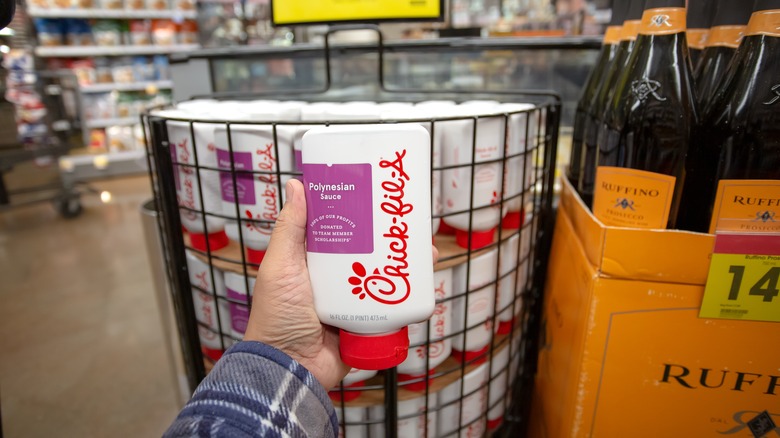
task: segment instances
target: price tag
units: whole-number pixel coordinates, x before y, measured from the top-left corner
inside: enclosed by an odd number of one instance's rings
[[[362,21],[417,20],[440,20],[443,15],[442,0],[288,0],[272,0],[271,4],[273,25],[281,25]]]
[[[712,258],[703,300],[699,316],[703,318],[714,318],[780,322],[780,234],[742,234],[725,233],[716,235],[715,248]]]

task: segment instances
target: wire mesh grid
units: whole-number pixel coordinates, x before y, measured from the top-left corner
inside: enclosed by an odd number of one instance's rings
[[[254,282],[258,266],[258,236],[269,235],[283,202],[283,186],[288,179],[302,176],[287,156],[293,152],[290,132],[301,133],[313,125],[419,123],[429,129],[432,159],[436,144],[449,147],[440,135],[456,123],[471,134],[458,140],[472,149],[469,159],[445,164],[433,159],[431,184],[443,184],[465,174],[468,200],[463,209],[445,208],[432,199],[433,222],[443,221],[433,241],[441,253],[436,266],[436,310],[431,318],[411,329],[410,359],[416,364],[373,373],[356,369],[330,394],[340,420],[342,437],[423,436],[483,436],[490,433],[516,433],[524,427],[530,385],[534,370],[543,277],[549,245],[553,187],[560,104],[555,95],[502,93],[492,96],[503,102],[534,102],[526,108],[453,117],[396,120],[303,121],[219,121],[154,113],[141,116],[148,136],[148,158],[168,272],[172,288],[190,386],[194,388],[225,349],[242,338],[251,307]],[[240,133],[262,130],[267,141],[255,144],[253,152],[266,158],[253,165],[238,158],[244,148]],[[475,242],[476,218],[483,214],[504,217],[504,226],[495,227],[489,244]],[[475,191],[479,172],[488,168],[498,173],[499,186],[485,203]],[[479,159],[480,136],[491,128],[500,142],[494,157]],[[459,244],[443,228],[466,217],[468,239]],[[247,185],[258,182],[263,190],[255,193],[254,208],[245,207]],[[232,229],[228,242],[218,237],[222,227]],[[505,221],[512,207],[519,221]],[[214,144],[198,144],[213,132]],[[458,100],[468,99],[469,93],[458,93]],[[428,98],[449,97],[432,93]]]

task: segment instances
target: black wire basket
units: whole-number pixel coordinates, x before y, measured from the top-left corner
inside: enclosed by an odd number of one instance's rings
[[[330,393],[341,422],[342,437],[524,435],[536,362],[544,276],[551,241],[556,154],[561,107],[558,96],[543,92],[404,90],[386,88],[381,75],[381,34],[379,38],[381,97],[369,96],[362,100],[397,101],[490,99],[503,103],[531,104],[526,106],[502,106],[497,110],[437,118],[294,121],[274,119],[245,121],[196,118],[153,112],[141,116],[147,137],[149,166],[166,261],[190,387],[195,388],[224,350],[241,339],[241,328],[252,306],[251,292],[259,261],[246,230],[272,229],[275,216],[247,216],[242,213],[242,182],[261,178],[269,188],[274,205],[281,207],[284,182],[302,174],[279,157],[290,153],[288,133],[315,125],[419,123],[428,129],[432,145],[443,144],[443,135],[456,123],[466,135],[457,140],[471,147],[470,159],[452,164],[432,159],[432,183],[440,184],[456,171],[468,177],[468,205],[440,208],[432,198],[433,222],[465,220],[467,236],[476,236],[477,216],[491,213],[506,218],[483,243],[472,237],[458,242],[440,226],[434,240],[441,254],[436,266],[437,306],[432,319],[413,327],[409,352],[419,372],[408,372],[411,367],[353,374]],[[251,169],[236,161],[236,136],[250,127],[261,127],[277,160],[265,168]],[[476,175],[487,166],[497,172],[500,186],[489,203],[479,203],[475,196]],[[198,143],[203,126],[222,132],[220,147],[227,153],[227,163],[217,163]],[[213,231],[217,222],[238,224],[228,245],[199,235]],[[222,198],[222,208],[210,209],[211,202],[204,194],[217,179],[234,192]],[[280,100],[339,101],[329,95],[330,74],[325,88],[316,93],[272,96]],[[480,139],[488,134],[498,142],[495,158],[479,159]],[[180,174],[187,173],[193,199],[183,203]],[[173,136],[187,141],[191,153],[182,159]],[[183,224],[198,228],[198,233],[183,233]],[[325,64],[330,68],[328,43],[326,37]],[[236,96],[216,95],[215,100]]]

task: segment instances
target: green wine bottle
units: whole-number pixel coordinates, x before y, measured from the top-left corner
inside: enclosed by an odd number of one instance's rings
[[[780,232],[780,0],[757,0],[743,38],[725,77],[707,109],[697,133],[697,140],[686,161],[686,181],[683,198],[685,209],[681,211],[679,222],[682,228],[694,231]]]
[[[615,93],[605,113],[598,138],[598,163],[592,212],[607,225],[640,228],[674,228],[683,180],[684,160],[697,118],[693,85],[685,30],[686,17],[685,0],[647,0],[636,44],[625,69],[618,79]]]
[[[754,6],[749,2],[722,2],[717,7],[717,11],[701,58],[694,75],[699,106],[703,113],[714,94],[718,85],[725,75],[727,67],[738,47],[744,33]]]
[[[595,178],[597,150],[597,137],[603,114],[613,94],[618,76],[624,69],[635,44],[641,22],[645,0],[630,0],[621,31],[620,41],[613,61],[606,71],[598,85],[585,117],[582,156],[580,160],[580,172],[576,187],[584,202],[590,207],[592,203]]]
[[[629,5],[627,1],[617,1],[613,8],[611,20],[605,32],[602,46],[594,66],[584,85],[582,94],[576,108],[572,137],[571,152],[567,175],[572,184],[576,187],[579,177],[585,121],[591,102],[594,97],[598,87],[615,57],[620,40],[622,27]]]

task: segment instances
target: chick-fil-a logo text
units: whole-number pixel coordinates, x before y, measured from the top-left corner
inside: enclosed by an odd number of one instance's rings
[[[405,190],[411,178],[404,170],[403,160],[407,151],[395,152],[395,157],[393,161],[384,160],[379,161],[379,167],[390,171],[390,177],[381,183],[385,199],[380,206],[382,212],[391,217],[392,224],[382,236],[388,243],[388,264],[381,268],[375,268],[369,276],[365,267],[359,262],[353,263],[352,268],[356,275],[348,278],[349,283],[354,286],[352,293],[356,295],[362,300],[369,296],[379,303],[391,305],[403,303],[409,296],[411,291],[408,276],[407,245],[409,228],[407,223],[403,221],[404,217],[413,211],[413,205],[405,202]]]
[[[245,211],[246,216],[250,221],[246,223],[248,229],[264,235],[270,235],[273,229],[270,223],[256,223],[250,220],[264,220],[274,222],[278,219],[277,182],[277,177],[272,173],[258,175],[257,179],[265,184],[265,189],[259,194],[263,198],[262,207],[262,211],[254,215],[250,209]],[[273,171],[276,165],[276,159],[273,152],[274,143],[269,143],[262,147],[257,149],[255,153],[258,157],[257,167],[262,171],[269,172]]]
[[[176,166],[183,175],[184,181],[184,192],[178,197],[179,205],[185,207],[192,209],[196,209],[194,190],[194,183],[192,178],[194,173],[193,168],[185,166]],[[189,164],[190,156],[190,151],[188,147],[188,139],[184,139],[175,145],[178,152],[178,163],[184,163]],[[192,220],[198,219],[196,215],[192,210],[183,210],[182,213],[187,219]]]

